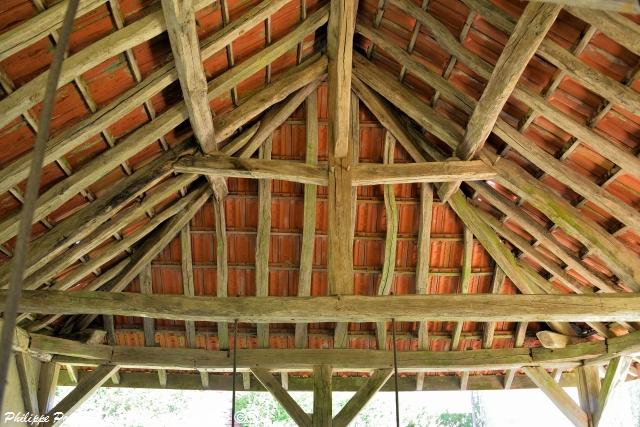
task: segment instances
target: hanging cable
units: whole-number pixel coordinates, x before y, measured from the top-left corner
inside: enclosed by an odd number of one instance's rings
[[[233,356],[233,363],[232,386],[232,400],[231,427],[235,426],[235,414],[236,392],[236,383],[237,361],[237,344],[238,322],[237,318],[234,323],[234,333]]]
[[[394,370],[395,399],[396,419],[396,426],[400,427],[399,402],[398,376],[397,354],[396,347],[396,332],[395,319],[393,318],[391,319],[392,337],[392,342]]]
[[[38,196],[46,143],[49,138],[50,125],[55,96],[66,49],[78,6],[80,0],[70,0],[67,7],[54,56],[47,77],[45,91],[33,153],[31,166],[26,188],[14,254],[11,267],[9,287],[3,317],[4,322],[0,342],[0,413],[2,413],[2,404],[6,388],[8,367],[12,350],[13,338],[21,293],[27,253],[35,208]]]

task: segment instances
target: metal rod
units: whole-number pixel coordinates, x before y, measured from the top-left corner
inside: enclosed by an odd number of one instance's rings
[[[0,340],[0,413],[2,413],[2,404],[6,389],[8,368],[12,351],[12,344],[21,294],[24,271],[26,266],[28,247],[31,234],[33,219],[37,201],[46,145],[49,138],[50,126],[55,97],[65,53],[78,6],[80,0],[71,0],[68,4],[55,53],[47,77],[45,91],[33,153],[30,172],[27,183],[15,249],[11,267],[9,292],[4,311],[4,323]]]
[[[396,332],[395,319],[393,318],[391,319],[392,337],[392,342],[394,370],[394,376],[395,398],[396,420],[396,426],[400,427],[399,401],[399,396],[398,373],[397,359],[396,342]]]
[[[232,403],[231,426],[235,426],[235,414],[236,392],[236,382],[237,360],[237,344],[238,322],[237,318],[234,323],[234,333],[233,356],[233,363],[232,386]]]

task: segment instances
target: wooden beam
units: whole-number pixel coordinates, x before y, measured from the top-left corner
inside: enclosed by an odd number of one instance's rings
[[[495,332],[496,322],[488,322],[484,324],[483,329],[482,348],[489,349],[487,348],[492,348]],[[494,272],[492,280],[491,291],[492,294],[500,294],[501,289],[503,284],[506,277],[502,269],[497,265],[494,268]]]
[[[589,248],[595,255],[599,256],[614,273],[630,288],[636,291],[640,290],[640,260],[631,250],[593,221],[587,219],[565,199],[551,191],[525,171],[510,160],[501,159],[494,164],[500,175],[499,182],[515,193],[531,202],[542,212],[571,236],[575,238]]]
[[[533,2],[528,3],[515,28],[501,53],[483,93],[468,122],[464,138],[456,151],[457,155],[462,159],[471,159],[477,155],[491,132],[499,115],[514,89],[520,77],[561,10],[559,6]],[[460,182],[442,186],[439,192],[441,199],[445,202],[459,188]]]
[[[15,352],[15,363],[18,373],[19,385],[25,412],[33,414],[38,414],[39,412],[37,384],[38,377],[34,375],[34,368],[37,368],[38,361],[34,359],[26,352]]]
[[[327,34],[327,55],[329,60],[328,77],[329,144],[333,146],[333,155],[337,158],[347,157],[349,151],[348,147],[350,118],[350,106],[353,40],[357,3],[343,0],[331,0]]]
[[[640,112],[640,94],[628,87],[591,67],[561,46],[557,43],[549,39],[542,42],[538,50],[537,54],[558,68],[566,72],[574,79],[591,91],[607,99],[613,103],[618,104],[636,115]],[[463,0],[467,5],[490,23],[508,34],[512,33],[516,24],[511,17],[487,0]]]
[[[258,221],[256,234],[255,265],[256,297],[267,297],[269,294],[269,255],[270,241],[271,219],[271,181],[267,179],[261,179],[258,183]],[[268,323],[261,323],[257,325],[257,343],[259,348],[269,348],[269,327]],[[271,156],[272,142],[271,137],[268,137],[264,144],[260,147],[259,156],[261,160],[270,160]]]
[[[143,320],[144,344],[147,347],[154,347],[158,346],[155,335],[155,318],[144,317]],[[152,271],[151,264],[150,262],[143,267],[139,275],[139,280],[141,293],[149,295],[153,294],[152,283]],[[163,369],[159,369],[157,373],[158,375],[160,386],[163,387],[163,379],[166,386],[166,371]]]
[[[60,370],[60,364],[53,362],[42,362],[40,368],[37,392],[37,398],[39,406],[39,414],[47,414],[53,407],[56,387],[58,382],[58,378]]]
[[[386,230],[383,265],[377,292],[378,295],[388,295],[392,293],[396,259],[397,238],[399,221],[398,210],[395,199],[395,195],[393,185],[387,183],[383,188],[385,208]],[[395,146],[395,138],[387,131],[385,135],[383,154],[383,160],[386,165],[394,164]],[[386,349],[387,333],[387,320],[376,323],[377,349]]]
[[[588,427],[588,416],[558,384],[553,379],[543,367],[525,367],[524,370],[527,375],[567,417],[572,422],[578,427]]]
[[[358,414],[384,385],[393,373],[393,369],[381,369],[373,372],[371,376],[367,380],[358,390],[338,413],[333,419],[333,427],[347,427]]]
[[[213,198],[212,200],[215,220],[216,242],[216,294],[218,298],[224,298],[228,296],[228,248],[224,200],[220,200]],[[217,322],[218,349],[229,349],[229,339],[228,326],[226,322]]]
[[[212,116],[207,97],[207,83],[201,59],[198,37],[196,30],[195,12],[193,0],[161,0],[162,10],[166,22],[167,30],[184,100],[189,114],[189,120],[195,136],[204,153],[212,153],[218,151],[214,133]]]
[[[287,412],[291,418],[295,421],[297,425],[310,427],[312,423],[311,417],[306,413],[300,407],[285,389],[280,384],[268,370],[263,368],[252,368],[251,371],[260,382],[273,396],[282,406]]]
[[[459,293],[463,295],[469,292],[472,264],[472,260],[474,241],[474,237],[472,231],[466,226],[464,230],[463,253],[462,258],[462,268],[459,286]],[[455,325],[450,346],[450,350],[459,350],[460,339],[464,323],[464,321],[458,321]]]
[[[610,361],[597,398],[596,408],[593,413],[593,423],[594,427],[598,427],[602,419],[602,416],[614,391],[619,385],[625,381],[628,369],[631,361],[628,357],[620,356],[614,358]]]
[[[91,374],[83,378],[75,388],[66,396],[52,409],[47,413],[50,421],[44,424],[46,427],[59,425],[65,420],[56,416],[57,413],[61,413],[65,417],[69,416],[83,403],[105,382],[116,372],[119,370],[119,366],[109,365],[102,365],[94,370]]]
[[[191,235],[189,223],[187,223],[180,232],[181,254],[181,270],[182,276],[183,294],[186,296],[195,296],[195,292],[193,274],[193,269],[191,245]],[[185,321],[185,328],[186,346],[192,348],[196,347],[196,336],[195,323],[190,321]]]
[[[610,0],[606,1],[594,0],[535,0],[533,1],[541,2],[552,3],[570,7],[571,9],[575,8],[594,9],[599,10],[614,11],[624,13],[635,14],[640,13],[640,5],[637,0]]]
[[[298,287],[298,296],[305,297],[310,296],[313,270],[313,262],[316,222],[316,210],[317,186],[312,184],[306,184],[304,188],[304,202],[303,225],[300,254],[300,265]],[[305,162],[309,165],[316,165],[318,154],[318,132],[317,91],[313,91],[306,100],[305,119],[306,141],[306,149]],[[308,346],[308,336],[307,323],[297,323],[295,329],[295,348],[304,348]]]
[[[322,364],[314,366],[313,371],[314,384],[313,395],[313,406],[312,425],[315,427],[332,427],[332,376],[333,370],[331,365]]]
[[[596,28],[603,33],[635,54],[640,56],[640,27],[637,23],[621,14],[610,11],[595,10],[574,5],[565,8],[568,12]],[[628,0],[636,9],[636,13],[640,13],[640,4],[635,0]],[[602,2],[596,1],[595,4],[607,5],[614,2]]]
[[[582,366],[576,369],[578,384],[578,390],[580,406],[584,412],[588,414],[589,418],[592,419],[592,415],[597,407],[597,399],[600,389],[600,379],[597,366]]]
[[[230,299],[176,295],[125,293],[119,292],[131,281],[127,279],[131,274],[128,270],[126,275],[109,286],[110,292],[93,292],[24,291],[21,307],[26,311],[35,313],[94,314],[106,314],[160,318],[174,320],[213,321],[232,321],[236,319],[254,323],[329,322],[335,321],[366,322],[395,318],[399,321],[414,321],[425,317],[437,321],[454,321],[463,320],[483,322],[492,321],[635,321],[640,315],[640,297],[634,293],[602,294],[503,295],[481,294],[370,296],[276,297],[239,297]],[[136,262],[130,269],[137,274],[146,263]],[[5,303],[7,296],[7,291],[0,291],[0,302]],[[150,250],[144,252],[140,259],[146,261],[151,254]],[[154,252],[159,245],[160,238],[152,240]],[[169,233],[167,228],[159,237],[166,239]]]
[[[185,158],[175,163],[174,168],[175,172],[205,174],[211,176],[249,178],[263,180],[276,179],[323,186],[327,186],[327,171],[325,167],[295,161],[277,160],[262,158],[257,159],[247,158],[239,158],[227,156],[211,156],[194,155]]]
[[[458,180],[484,180],[496,178],[495,172],[482,161],[474,160],[470,161],[454,161],[436,162],[408,163],[384,165],[372,163],[358,165],[353,167],[352,184],[357,186],[368,185],[407,183],[448,182]]]
[[[416,294],[427,294],[429,287],[429,272],[431,241],[431,226],[433,211],[433,188],[428,184],[422,184],[420,188],[420,220],[418,233],[416,271]],[[418,350],[429,350],[428,327],[428,320],[421,320],[418,325]]]

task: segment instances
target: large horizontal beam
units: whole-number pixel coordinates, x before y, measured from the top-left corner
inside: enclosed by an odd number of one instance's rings
[[[21,310],[33,313],[48,314],[103,314],[197,321],[233,321],[237,319],[246,322],[266,323],[325,322],[360,322],[383,321],[394,318],[398,321],[411,321],[425,319],[436,321],[476,321],[480,322],[497,321],[635,321],[640,319],[640,295],[634,293],[565,295],[509,295],[475,294],[379,296],[277,297],[255,297],[217,298],[154,294],[94,292],[24,291],[21,301]],[[0,305],[5,304],[7,297],[7,291],[0,291]]]
[[[499,370],[529,366],[538,366],[571,368],[588,361],[606,360],[604,356],[611,357],[637,352],[640,346],[640,333],[636,333],[600,341],[571,345],[561,349],[529,348],[494,349],[463,351],[405,351],[397,353],[400,370],[411,372],[420,371],[442,372]],[[31,333],[28,351],[43,354],[53,355],[55,360],[61,363],[82,366],[91,366],[108,363],[128,368],[193,370],[227,371],[233,367],[233,360],[226,351],[211,351],[206,349],[117,346],[81,343],[77,341]],[[317,364],[330,364],[339,370],[365,370],[389,368],[393,366],[393,352],[384,350],[341,349],[259,349],[237,350],[237,369],[244,370],[259,367],[272,370],[311,370]]]
[[[262,179],[274,179],[326,186],[328,179],[328,171],[326,166],[305,164],[301,162],[281,160],[269,160],[249,158],[242,159],[226,156],[207,156],[196,155],[185,157],[174,164],[174,171],[184,173],[194,173],[215,176]],[[359,164],[352,167],[352,186],[426,182],[444,182],[460,180],[483,180],[496,178],[497,174],[482,161],[449,161],[447,162],[435,162],[392,164]]]
[[[120,371],[120,383],[107,382],[102,387],[115,387],[156,389],[160,388],[157,372],[124,372]],[[187,371],[167,372],[167,384],[165,389],[188,390],[203,390],[200,374]],[[424,377],[422,391],[453,391],[460,390],[460,378],[456,375],[429,375]],[[468,381],[467,390],[504,390],[505,376],[501,375],[471,375]],[[357,391],[369,378],[361,376],[334,376],[332,380],[332,391]],[[208,390],[231,391],[233,387],[231,374],[210,374],[208,386],[203,388]],[[313,391],[313,378],[309,376],[302,377],[289,375],[288,380],[288,391]],[[512,381],[511,389],[526,389],[537,388],[526,375],[516,375]],[[398,391],[416,391],[416,379],[412,376],[403,376],[398,379]],[[560,385],[564,387],[576,387],[576,381],[574,372],[564,372],[560,380]],[[243,391],[267,392],[259,381],[251,381],[248,388]],[[75,386],[63,369],[58,382],[58,386]],[[394,381],[389,381],[379,391],[384,392],[394,392]],[[80,370],[78,378],[82,379],[88,372]],[[241,384],[241,374],[237,373],[236,384]]]

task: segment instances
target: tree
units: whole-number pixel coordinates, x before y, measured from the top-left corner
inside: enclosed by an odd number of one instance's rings
[[[481,398],[479,393],[475,391],[471,392],[472,408],[472,419],[473,427],[486,427],[486,415],[484,406]]]
[[[448,411],[439,415],[436,420],[436,427],[473,427],[473,419],[471,413],[449,413]]]

